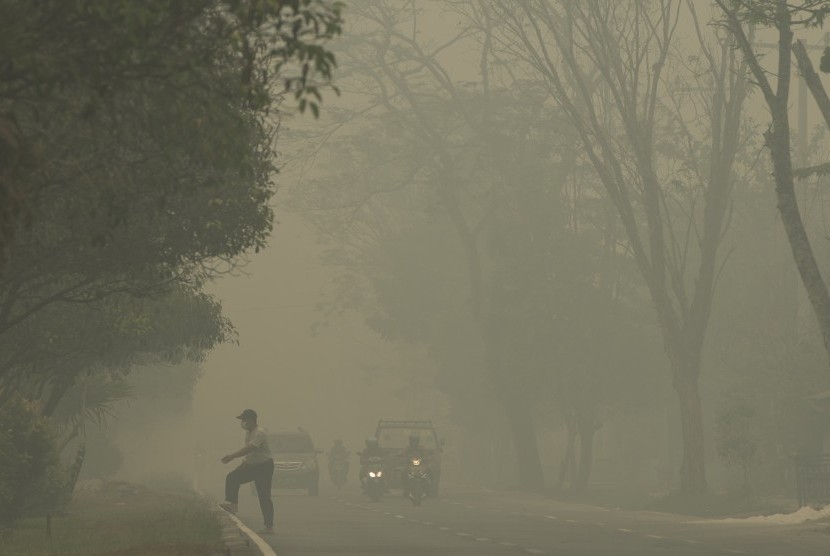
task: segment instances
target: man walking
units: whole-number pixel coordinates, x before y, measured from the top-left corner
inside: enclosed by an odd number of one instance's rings
[[[260,533],[273,534],[273,520],[274,512],[271,497],[271,486],[274,468],[274,464],[265,432],[257,423],[257,413],[252,409],[246,409],[236,418],[241,420],[241,426],[245,431],[245,445],[237,451],[227,455],[221,459],[222,463],[226,463],[243,456],[243,462],[226,476],[225,501],[219,505],[224,509],[235,514],[238,510],[238,495],[241,484],[254,481],[264,521],[265,529]]]

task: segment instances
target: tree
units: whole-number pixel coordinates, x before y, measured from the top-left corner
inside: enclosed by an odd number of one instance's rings
[[[364,34],[350,35],[340,59],[349,87],[365,100],[364,108],[338,115],[335,134],[325,134],[316,179],[304,183],[298,194],[332,246],[328,260],[342,269],[340,301],[369,315],[369,324],[386,338],[424,343],[440,367],[439,385],[452,396],[455,416],[469,430],[494,430],[493,404],[503,407],[519,463],[519,479],[526,488],[539,488],[543,481],[536,437],[535,406],[551,403],[551,397],[540,395],[552,374],[562,373],[564,383],[584,382],[579,394],[594,400],[603,386],[596,373],[611,373],[616,349],[604,328],[588,321],[617,322],[608,315],[630,291],[620,283],[617,264],[628,261],[617,250],[613,230],[591,225],[597,215],[603,221],[603,202],[574,178],[573,132],[556,111],[545,108],[545,91],[537,86],[496,87],[484,48],[480,83],[456,79],[444,47],[483,32],[468,27],[435,45],[409,29],[420,26],[421,13],[412,3],[364,3],[352,14]],[[588,482],[595,419],[585,417],[582,460],[579,489]],[[568,349],[574,339],[586,350]],[[604,308],[591,300],[611,301]],[[593,355],[604,353],[601,364]]]
[[[728,45],[704,34],[691,3],[687,6],[695,24],[701,55],[690,73],[667,75],[669,61],[681,67],[694,61],[677,59],[674,34],[682,4],[668,0],[644,3],[540,1],[491,4],[502,38],[493,43],[507,64],[519,60],[537,76],[578,133],[581,148],[595,170],[625,229],[628,249],[644,279],[656,311],[680,407],[684,452],[680,488],[689,494],[706,490],[702,412],[699,394],[701,354],[711,310],[717,272],[722,260],[718,250],[728,218],[734,159],[740,144],[741,110],[746,94],[745,78]],[[692,117],[679,107],[692,106]]]
[[[830,9],[830,5],[825,1],[807,1],[793,5],[783,0],[716,0],[725,18],[724,23],[743,55],[752,73],[756,86],[761,90],[770,113],[771,123],[764,135],[765,145],[769,149],[773,168],[777,206],[801,281],[805,288],[823,338],[825,350],[830,357],[830,295],[813,251],[798,203],[794,180],[827,173],[826,165],[810,168],[794,169],[792,159],[789,116],[789,97],[792,81],[792,58],[794,54],[802,75],[826,122],[830,127],[830,101],[802,42],[794,40],[794,29],[821,26]],[[774,85],[761,63],[750,34],[745,28],[746,24],[761,25],[774,29],[778,34],[776,81]]]
[[[53,395],[70,387],[75,376],[105,362],[108,346],[99,348],[110,329],[94,328],[123,311],[126,316],[146,317],[135,298],[157,299],[173,308],[178,294],[212,309],[207,328],[189,320],[187,334],[167,336],[193,346],[192,334],[201,334],[205,346],[227,336],[227,324],[198,291],[204,281],[221,274],[245,250],[262,248],[271,229],[272,161],[276,124],[271,113],[281,94],[274,90],[275,71],[284,79],[284,88],[316,113],[320,95],[312,76],[330,79],[333,57],[320,43],[339,33],[340,5],[308,0],[297,2],[240,3],[200,2],[183,7],[171,2],[56,3],[47,1],[28,11],[21,3],[10,3],[21,18],[2,21],[17,38],[11,64],[0,65],[6,73],[1,96],[35,157],[32,167],[14,182],[35,193],[27,197],[28,226],[15,228],[14,250],[8,254],[0,287],[0,344],[8,346],[0,371],[3,396],[9,396],[22,383],[40,392],[48,381]],[[69,328],[70,318],[83,312],[90,330]],[[79,341],[45,355],[42,346],[59,344],[64,336]],[[72,365],[53,364],[71,353]],[[93,29],[100,42],[89,43],[87,36]],[[51,18],[62,17],[58,30]],[[130,358],[122,353],[117,366]],[[138,354],[142,344],[130,347]]]
[[[341,5],[320,0],[278,0],[263,2],[199,0],[185,4],[169,0],[96,2],[87,0],[79,2],[5,0],[2,4],[0,62],[0,196],[2,201],[0,253],[5,258],[23,216],[34,209],[29,205],[40,190],[36,178],[63,179],[54,160],[41,155],[40,142],[45,138],[41,126],[57,115],[78,123],[109,104],[114,95],[127,91],[140,94],[152,89],[169,93],[179,105],[200,91],[244,99],[253,116],[266,115],[283,95],[273,81],[282,80],[284,91],[293,93],[303,111],[307,106],[317,115],[321,98],[315,76],[330,80],[335,58],[321,44],[340,33]],[[229,78],[221,89],[216,87],[215,71],[221,69]],[[75,166],[70,173],[84,170]],[[200,132],[210,131],[206,124]]]

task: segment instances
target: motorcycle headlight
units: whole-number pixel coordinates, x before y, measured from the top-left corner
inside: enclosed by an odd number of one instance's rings
[[[411,460],[412,465],[415,466],[419,466],[421,463],[421,459],[419,458],[415,458]]]
[[[371,472],[370,470],[369,474],[370,475],[368,476],[373,478],[377,476],[375,472]]]

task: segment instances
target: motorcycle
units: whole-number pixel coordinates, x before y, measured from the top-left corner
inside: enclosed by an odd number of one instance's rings
[[[334,457],[329,462],[329,473],[332,483],[339,489],[343,487],[346,483],[349,469],[349,464],[348,460],[342,457]]]
[[[373,457],[368,459],[364,467],[362,474],[362,485],[364,493],[374,502],[379,501],[386,489],[386,479],[383,464],[383,459],[379,457]]]
[[[405,492],[407,496],[415,506],[420,506],[422,501],[429,494],[431,487],[431,480],[425,464],[422,458],[418,456],[413,456],[409,458],[409,463],[406,477]]]

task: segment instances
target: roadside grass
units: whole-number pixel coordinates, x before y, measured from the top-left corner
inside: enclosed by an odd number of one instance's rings
[[[592,486],[585,493],[575,493],[550,489],[545,493],[549,497],[561,501],[586,504],[615,509],[641,511],[655,511],[699,517],[747,517],[753,515],[784,513],[792,512],[798,509],[794,500],[778,497],[761,495],[738,490],[725,492],[712,492],[701,495],[685,495],[678,492],[652,494],[623,486]]]
[[[757,495],[750,493],[736,491],[734,492],[718,492],[696,495],[685,495],[675,492],[655,497],[646,505],[645,509],[703,517],[748,517],[758,515],[765,515],[794,512],[798,509],[797,504],[793,501],[776,497]]]
[[[77,493],[64,515],[51,517],[51,539],[47,537],[46,518],[42,517],[20,520],[12,529],[0,532],[0,553],[11,556],[201,556],[214,556],[220,553],[221,533],[219,522],[206,500],[195,495],[138,488],[129,495],[117,490],[105,490],[99,493]]]

